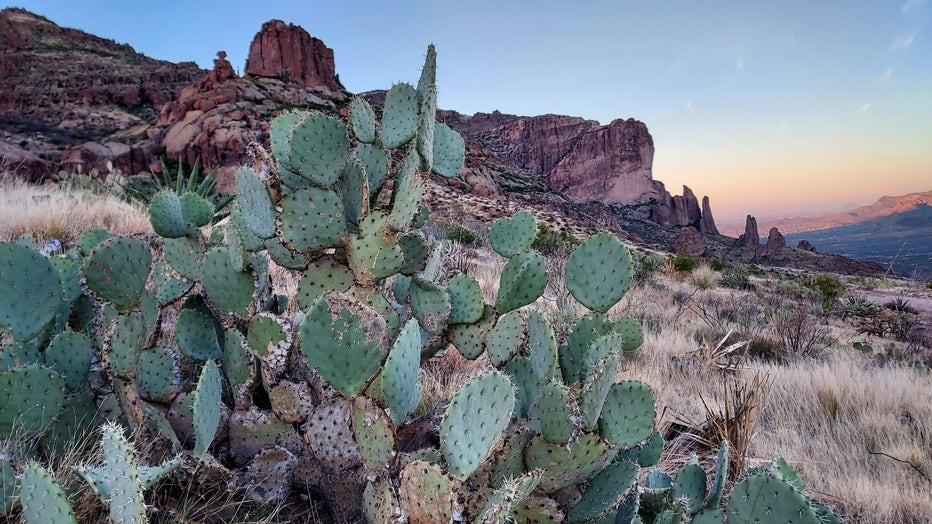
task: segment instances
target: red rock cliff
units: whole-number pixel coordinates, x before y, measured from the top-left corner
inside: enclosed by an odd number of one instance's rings
[[[335,71],[333,50],[327,47],[321,40],[312,37],[301,27],[278,20],[272,20],[265,23],[256,35],[251,44],[245,70],[247,76],[290,79],[306,87],[316,87],[322,85],[340,91],[344,90]]]

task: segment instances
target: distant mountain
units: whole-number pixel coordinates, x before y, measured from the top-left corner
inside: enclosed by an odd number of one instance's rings
[[[758,219],[762,231],[768,231],[772,227],[777,227],[784,235],[812,231],[816,231],[828,229],[903,212],[911,210],[920,204],[932,205],[932,191],[912,193],[900,196],[883,196],[874,203],[844,212],[827,214],[816,216],[773,219]]]
[[[875,216],[845,225],[812,231],[801,232],[785,235],[788,245],[794,245],[801,240],[808,240],[819,252],[840,254],[850,258],[877,262],[900,275],[924,279],[932,279],[932,206],[928,204],[932,191],[897,197],[884,197],[871,206],[860,208],[865,213],[875,213]],[[911,205],[907,204],[910,200],[916,202]]]

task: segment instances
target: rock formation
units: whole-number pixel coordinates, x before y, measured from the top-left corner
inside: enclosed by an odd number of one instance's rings
[[[719,232],[715,224],[710,205],[709,198],[708,196],[704,196],[702,202],[702,208],[700,222],[700,231],[704,234],[711,234],[718,235]]]
[[[769,232],[768,238],[764,250],[767,255],[773,255],[778,253],[781,249],[786,247],[786,243],[784,237],[776,227],[772,227]]]
[[[756,218],[748,214],[746,218],[745,230],[743,234],[739,236],[736,242],[736,246],[747,251],[756,251],[760,245],[760,238]]]
[[[813,253],[817,253],[817,250],[813,244],[806,240],[800,240],[798,243],[797,248],[803,250],[808,251]]]
[[[57,167],[65,150],[82,147],[84,143],[119,142],[126,145],[145,136],[144,128],[165,103],[174,99],[179,90],[202,75],[203,71],[191,62],[176,64],[152,59],[139,54],[130,46],[94,36],[77,30],[59,27],[47,19],[21,9],[9,8],[0,11],[0,141],[6,144],[3,155],[7,163],[16,161],[9,144],[27,153],[26,162],[18,164],[23,175],[36,180]],[[129,169],[129,157],[116,158],[118,167]],[[78,161],[72,151],[65,160]],[[131,146],[120,150],[131,152],[135,148]],[[131,128],[140,132],[132,135]]]
[[[691,256],[701,256],[705,251],[705,243],[703,235],[693,227],[687,226],[680,229],[674,241],[674,248],[676,253],[684,253]]]
[[[335,91],[345,90],[335,72],[334,53],[321,40],[312,37],[301,27],[278,20],[271,20],[263,25],[254,38],[250,47],[245,72],[246,76],[269,78],[289,79],[307,87],[315,87],[323,85]]]

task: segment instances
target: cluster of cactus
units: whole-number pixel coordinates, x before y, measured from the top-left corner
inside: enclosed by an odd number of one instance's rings
[[[641,504],[635,485],[642,469],[656,464],[664,443],[655,429],[654,392],[642,382],[616,380],[623,353],[638,349],[644,337],[633,319],[613,319],[607,313],[626,293],[633,273],[630,251],[612,234],[601,232],[578,245],[566,261],[564,278],[571,296],[591,312],[577,320],[565,342],[559,343],[546,316],[525,308],[541,297],[549,279],[543,257],[531,248],[538,230],[535,216],[523,211],[496,221],[489,233],[491,247],[506,259],[495,304],[485,304],[478,282],[471,275],[441,275],[438,249],[420,230],[429,213],[422,201],[428,174],[453,177],[466,161],[463,138],[436,119],[435,52],[431,45],[418,85],[397,84],[387,92],[380,112],[361,97],[350,100],[345,121],[318,112],[296,111],[277,116],[270,128],[272,165],[267,171],[243,167],[236,174],[236,196],[228,217],[205,232],[216,210],[194,184],[160,191],[148,208],[153,228],[163,239],[156,256],[145,241],[89,231],[66,256],[49,258],[22,244],[0,244],[0,326],[4,334],[0,378],[0,436],[36,435],[49,451],[96,427],[101,419],[121,421],[152,439],[165,441],[180,458],[158,466],[141,466],[114,425],[103,428],[104,465],[78,471],[110,506],[111,518],[145,521],[142,490],[172,470],[184,471],[190,461],[229,477],[251,497],[265,500],[285,497],[293,486],[321,494],[335,520],[442,522],[465,518],[479,522],[635,522]],[[421,363],[446,351],[457,351],[468,359],[488,359],[490,369],[465,385],[440,410],[436,439],[411,437],[422,395],[417,379]],[[702,470],[693,463],[671,487],[646,488],[641,498],[673,501],[652,522],[719,522],[698,519],[720,503],[722,481],[707,498],[704,483],[686,476]],[[53,522],[45,512],[70,513],[61,495],[38,465],[24,467],[19,500],[28,522]],[[274,294],[269,261],[301,275],[294,298],[300,312],[286,316],[288,297]],[[4,495],[16,481],[9,462],[1,462]],[[744,506],[727,509],[730,522],[745,522]],[[169,337],[162,332],[167,310],[175,321]]]

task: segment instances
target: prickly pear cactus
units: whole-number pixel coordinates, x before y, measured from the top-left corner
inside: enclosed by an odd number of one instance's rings
[[[77,519],[65,493],[54,481],[50,473],[38,463],[30,463],[24,469],[20,483],[21,487],[19,499],[22,507],[22,518],[28,524],[77,524]]]

